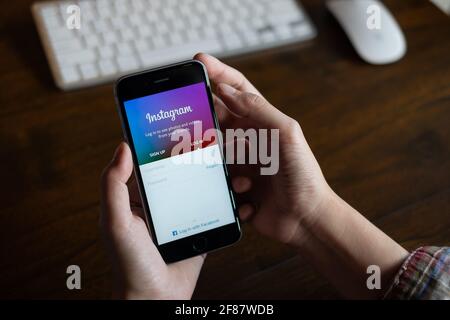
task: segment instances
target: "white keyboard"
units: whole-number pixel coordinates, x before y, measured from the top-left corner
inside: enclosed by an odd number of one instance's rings
[[[223,57],[256,51],[311,39],[316,35],[315,29],[299,4],[294,0],[92,0],[81,0],[77,1],[56,1],[35,3],[31,9],[57,86],[64,90],[86,87],[115,80],[121,75],[178,61],[190,59],[196,52],[204,52]],[[73,22],[74,11],[67,12],[68,5],[77,5],[79,9],[80,29],[70,29],[67,24],[68,19]]]

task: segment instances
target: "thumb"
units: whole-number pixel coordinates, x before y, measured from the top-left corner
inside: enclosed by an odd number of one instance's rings
[[[259,95],[247,92],[240,91],[226,84],[222,83],[218,85],[217,93],[230,111],[239,117],[245,118],[254,124],[259,127],[270,129],[279,129],[289,125],[292,119],[273,106],[265,99]]]
[[[117,148],[112,161],[105,169],[102,175],[101,190],[101,224],[112,228],[126,225],[132,216],[130,205],[128,188],[126,184],[132,173],[133,169],[133,165],[130,148],[126,143],[122,142]]]

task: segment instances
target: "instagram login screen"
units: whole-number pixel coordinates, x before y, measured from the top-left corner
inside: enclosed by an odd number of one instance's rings
[[[199,83],[127,101],[124,104],[136,153],[140,171],[149,205],[158,243],[162,244],[189,236],[235,222],[233,210],[222,164],[221,155],[217,139],[204,139],[204,133],[214,129],[214,123],[210,108],[205,83]],[[181,144],[185,151],[173,153]],[[188,143],[180,144],[183,140]]]

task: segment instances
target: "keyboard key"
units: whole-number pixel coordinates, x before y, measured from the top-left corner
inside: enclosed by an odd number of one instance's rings
[[[160,49],[166,47],[168,44],[167,38],[162,36],[158,34],[155,34],[155,35],[151,37],[151,39],[155,49]]]
[[[202,20],[199,16],[195,15],[192,15],[189,19],[188,21],[191,27],[196,28],[202,26]]]
[[[142,38],[146,38],[153,34],[154,31],[153,30],[151,26],[144,24],[146,25],[139,26],[137,29],[137,30]]]
[[[172,21],[176,18],[176,14],[173,9],[169,6],[167,7],[165,7],[162,12],[164,18],[168,21]]]
[[[98,47],[100,43],[100,39],[99,35],[95,34],[89,34],[84,36],[84,41],[87,48],[89,48]]]
[[[98,47],[98,49],[99,55],[101,59],[105,59],[114,57],[115,53],[115,52],[112,46],[100,46],[102,47]]]
[[[82,9],[80,6],[80,12],[82,12],[82,18],[84,22],[81,23],[84,24],[86,22],[91,22],[97,18],[96,13],[95,15],[94,11],[87,9]]]
[[[169,37],[170,38],[170,42],[171,44],[176,46],[182,44],[184,42],[184,38],[178,33],[171,33]]]
[[[156,10],[150,10],[152,9],[145,11],[145,16],[148,22],[153,23],[158,21],[158,16],[156,12]]]
[[[292,36],[292,32],[290,27],[287,25],[279,25],[275,27],[275,31],[280,38],[281,39],[288,39]]]
[[[125,17],[121,16],[111,17],[111,24],[113,28],[120,31],[121,30],[128,27],[130,24]]]
[[[61,30],[65,30],[66,31],[67,30],[64,22],[60,16],[52,16],[47,18],[46,17],[44,25],[50,35],[55,34],[59,34]],[[60,33],[64,33],[64,31],[63,32]]]
[[[103,39],[105,44],[109,45],[118,42],[118,35],[115,33],[108,32],[104,32],[103,35]]]
[[[240,37],[234,34],[231,34],[223,39],[226,49],[231,50],[235,50],[240,48],[244,46],[244,44]]]
[[[136,31],[135,31],[131,28],[125,28],[120,31],[120,35],[122,36],[122,41],[126,41],[133,40],[136,36]]]
[[[80,80],[80,75],[78,71],[75,67],[65,67],[61,69],[61,75],[63,82],[68,83],[76,82],[76,81]]]
[[[117,63],[120,71],[123,72],[129,72],[134,70],[138,68],[139,66],[139,64],[136,58],[132,56],[121,56],[117,58]]]
[[[77,30],[73,29],[72,30],[68,29],[64,26],[63,28],[53,28],[49,30],[48,35],[52,42],[55,42],[63,40],[69,40],[78,37],[79,33]]]
[[[100,73],[105,76],[116,74],[118,71],[116,66],[114,62],[110,59],[103,59],[99,61],[99,65]]]
[[[85,11],[88,12],[93,10],[94,8],[94,1],[90,0],[80,0],[78,4],[81,10],[81,11]]]
[[[59,15],[59,12],[56,6],[50,6],[42,8],[41,13],[43,17],[47,19],[51,19],[56,16]]]
[[[204,52],[212,54],[219,52],[223,49],[222,44],[216,39],[209,39],[211,40],[206,40],[195,43],[191,43],[175,47],[171,47],[166,49],[157,50],[153,50],[145,53],[141,53],[140,56],[141,60],[145,66],[155,66],[160,64],[164,61],[175,61],[179,60],[188,59],[192,57],[195,53],[200,52]]]
[[[310,26],[305,24],[297,24],[292,27],[292,34],[298,37],[305,37],[309,35],[312,31]]]
[[[170,29],[168,23],[163,20],[161,21],[156,22],[155,27],[158,34],[163,35],[164,35],[170,32]]]
[[[97,57],[95,51],[86,49],[83,50],[74,52],[72,52],[64,54],[56,55],[57,60],[60,66],[66,66],[64,65],[71,66],[80,63],[82,64],[90,62],[95,62]]]
[[[73,38],[75,39],[64,40],[56,42],[53,43],[53,48],[57,54],[64,54],[62,53],[77,51],[82,50],[83,47],[80,39],[78,38]]]
[[[257,30],[262,28],[268,25],[267,24],[261,17],[255,17],[251,19],[250,22],[253,28]]]
[[[234,33],[234,31],[230,25],[226,24],[219,24],[217,30],[221,33],[222,37],[229,37],[230,35],[230,34]]]
[[[93,23],[93,26],[96,31],[96,32],[101,33],[110,31],[112,26],[107,20],[95,20],[91,23]]]
[[[126,42],[119,42],[121,43],[116,43],[116,47],[117,49],[118,55],[123,56],[132,56],[134,52],[132,47],[131,47],[130,43]]]
[[[130,9],[126,2],[127,1],[116,1],[115,4],[115,11],[118,15],[119,16],[125,16],[129,13]]]
[[[102,5],[104,6],[99,6],[97,10],[100,18],[106,18],[111,16],[112,14],[112,8],[108,5]]]
[[[172,23],[173,30],[177,32],[185,29],[186,27],[186,25],[183,19],[175,19]]]
[[[144,1],[140,0],[132,0],[131,2],[133,6],[134,10],[139,12],[140,11],[146,10],[146,3]]]
[[[146,20],[144,16],[140,13],[136,13],[129,16],[130,25],[133,26],[139,27],[141,25],[145,24]]]
[[[186,31],[188,40],[192,41],[196,41],[200,39],[200,32],[199,34],[198,29],[189,29]]]
[[[85,36],[86,35],[91,34],[95,31],[94,30],[92,26],[92,23],[88,21],[84,20],[83,19],[83,23],[81,23],[79,31],[81,35]],[[83,17],[84,19],[84,16]]]
[[[214,38],[219,36],[220,32],[220,31],[215,28],[207,28],[205,29],[197,28],[192,30],[201,30],[198,32],[202,34],[207,38]]]
[[[260,36],[263,42],[268,43],[274,42],[276,40],[276,36],[275,32],[271,29],[266,29],[266,30],[262,32]]]
[[[96,66],[92,63],[86,63],[88,64],[84,64],[80,65],[80,69],[82,77],[86,80],[96,78],[98,75],[98,71]]]
[[[151,49],[151,47],[149,41],[146,39],[141,39],[135,42],[134,41],[134,45],[138,53],[145,52]]]

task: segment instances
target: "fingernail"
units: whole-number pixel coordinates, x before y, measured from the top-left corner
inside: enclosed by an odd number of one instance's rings
[[[220,92],[224,94],[225,95],[234,95],[236,91],[236,89],[224,83],[220,83],[222,84],[219,84],[219,88]]]

